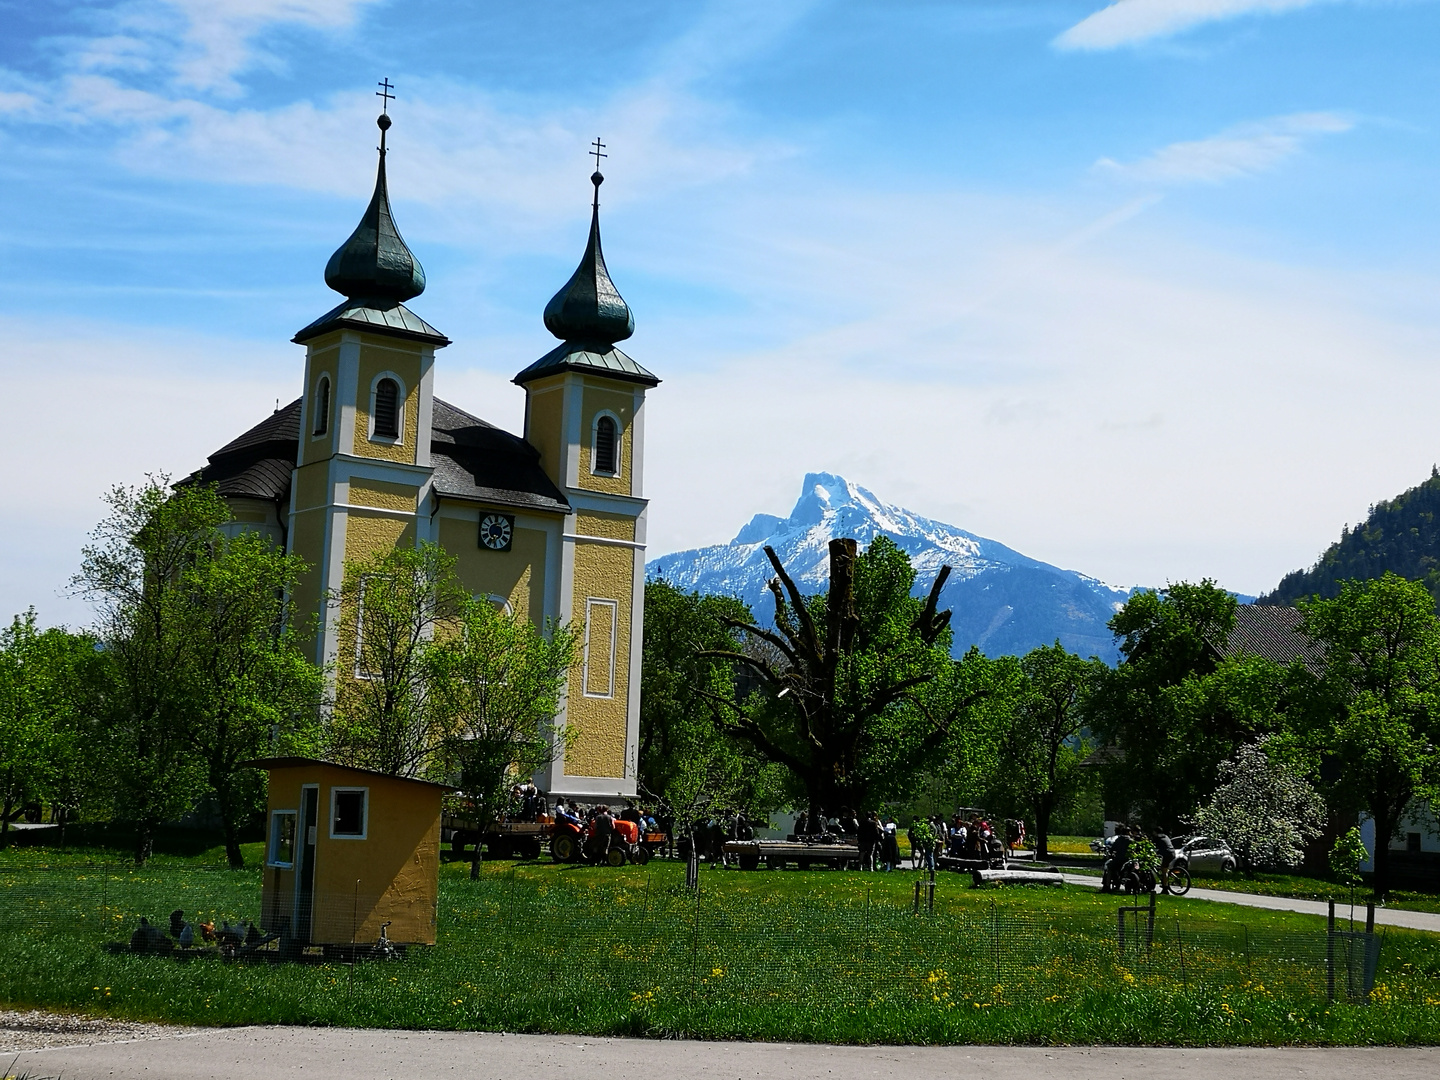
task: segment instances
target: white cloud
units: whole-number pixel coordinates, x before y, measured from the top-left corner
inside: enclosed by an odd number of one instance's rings
[[[1180,33],[1206,23],[1255,14],[1276,14],[1309,6],[1330,0],[1115,0],[1115,2],[1089,16],[1057,37],[1054,43],[1058,48],[1069,50],[1105,50],[1143,42]]]
[[[1237,126],[1205,139],[1173,143],[1138,161],[1122,164],[1106,157],[1097,161],[1094,167],[1097,172],[1136,182],[1151,184],[1219,183],[1268,171],[1299,152],[1307,139],[1322,135],[1347,132],[1354,127],[1354,121],[1336,113],[1315,112],[1289,115]]]

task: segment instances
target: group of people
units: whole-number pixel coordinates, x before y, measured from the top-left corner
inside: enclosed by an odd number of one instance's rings
[[[595,855],[602,858],[609,852],[615,833],[617,820],[635,823],[637,835],[643,840],[645,834],[659,832],[659,824],[653,815],[643,810],[632,800],[627,800],[624,807],[617,812],[612,811],[608,804],[602,803],[586,808],[581,806],[573,799],[568,802],[562,797],[556,801],[554,813],[555,822],[569,824],[588,836]]]
[[[1101,891],[1107,893],[1120,890],[1124,874],[1136,861],[1132,850],[1135,840],[1143,836],[1143,830],[1120,823],[1116,829],[1115,836],[1108,846],[1108,855],[1103,865]],[[1172,838],[1161,829],[1154,834],[1152,841],[1160,862],[1157,878],[1165,892],[1170,890],[1165,873],[1176,860],[1177,850]]]

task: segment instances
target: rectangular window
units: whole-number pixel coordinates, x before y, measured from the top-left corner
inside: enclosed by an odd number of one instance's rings
[[[367,834],[368,800],[368,788],[332,788],[331,827],[330,838],[365,839]]]
[[[583,666],[583,694],[588,697],[609,698],[614,696],[615,654],[618,605],[614,600],[587,598]]]
[[[296,836],[297,815],[295,811],[274,811],[271,816],[271,823],[267,861],[268,866],[287,869],[293,867]]]

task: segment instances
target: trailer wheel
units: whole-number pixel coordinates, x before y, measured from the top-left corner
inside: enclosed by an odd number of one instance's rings
[[[811,861],[803,859],[801,860],[797,860],[797,868],[801,871],[808,871],[811,866]]]
[[[613,868],[623,867],[627,861],[626,854],[623,848],[617,847],[612,847],[606,855],[605,860],[606,864]]]
[[[572,862],[577,858],[579,849],[575,837],[569,834],[563,833],[552,838],[550,847],[553,860],[561,863]]]
[[[744,871],[753,871],[758,869],[760,857],[758,852],[748,851],[740,855],[739,860],[740,869]]]
[[[640,845],[635,850],[632,856],[632,859],[636,865],[642,866],[648,863],[652,857],[652,853],[647,847]]]
[[[783,870],[785,864],[783,860],[775,856],[767,856],[765,860],[767,870]]]

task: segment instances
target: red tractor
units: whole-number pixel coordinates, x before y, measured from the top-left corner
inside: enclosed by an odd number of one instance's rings
[[[553,825],[550,848],[553,861],[564,863],[585,862],[620,867],[630,861],[642,866],[650,860],[652,852],[646,844],[642,844],[637,823],[616,819],[608,852],[603,852],[596,838],[594,822],[588,822],[582,827],[558,819]]]

